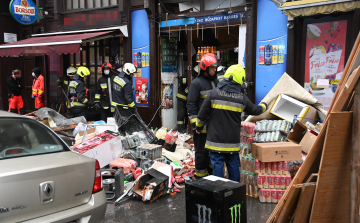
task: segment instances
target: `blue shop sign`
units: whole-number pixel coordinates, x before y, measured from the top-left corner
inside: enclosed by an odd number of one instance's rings
[[[18,22],[22,24],[29,25],[35,22],[37,18],[38,12],[36,5],[32,0],[12,0],[9,6],[9,10],[11,14]]]
[[[245,13],[240,13],[226,14],[210,16],[202,17],[195,18],[195,23],[208,23],[217,22],[221,22],[229,20],[240,20],[240,18],[246,18],[246,13],[244,12]]]

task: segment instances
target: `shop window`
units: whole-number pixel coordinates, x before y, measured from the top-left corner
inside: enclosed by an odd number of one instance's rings
[[[70,63],[70,66],[73,66],[74,68],[74,59],[73,54],[70,54],[69,57],[70,62],[69,60]]]
[[[90,74],[91,72],[90,77],[90,85],[96,85],[96,78],[95,67],[90,67]]]
[[[85,66],[87,65],[86,60],[86,55],[87,51],[86,50],[82,50],[82,65]]]
[[[81,66],[80,55],[78,54],[75,55],[76,60],[76,64],[77,68],[79,66]]]
[[[109,62],[109,57],[110,55],[109,48],[110,47],[106,46],[104,51],[105,53],[105,62]]]
[[[90,47],[90,65],[95,65],[95,52],[94,47]]]

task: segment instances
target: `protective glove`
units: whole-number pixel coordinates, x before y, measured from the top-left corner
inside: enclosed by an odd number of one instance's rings
[[[31,97],[34,99],[36,97],[32,95]]]
[[[101,106],[100,103],[95,103],[95,106],[96,110],[100,111],[101,110]]]
[[[43,97],[39,96],[38,95],[38,99],[41,99]]]

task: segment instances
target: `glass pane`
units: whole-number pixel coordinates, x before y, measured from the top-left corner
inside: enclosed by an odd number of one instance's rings
[[[95,0],[95,8],[97,8],[101,7],[101,0]]]
[[[79,54],[75,54],[76,56],[76,66],[80,66],[81,65],[80,62],[80,55]]]
[[[109,0],[102,0],[102,7],[109,6]]]
[[[109,62],[109,55],[110,57],[109,47],[105,47],[105,62]]]
[[[85,8],[85,0],[80,0],[80,8]]]
[[[72,8],[72,0],[67,0],[66,3],[66,8],[67,10],[71,10]]]
[[[100,47],[97,47],[97,65],[102,65],[103,61],[103,58],[101,54],[100,53]]]
[[[86,65],[86,50],[83,50],[82,53],[82,63],[85,67]]]
[[[69,54],[70,64],[70,66],[74,66],[74,59],[73,54]]]
[[[90,47],[90,65],[95,65],[95,56],[94,47]]]
[[[89,8],[93,8],[94,7],[93,2],[93,0],[87,0],[87,7]]]
[[[94,102],[95,93],[96,89],[96,86],[95,85],[91,85],[89,91],[89,96],[88,96],[90,101],[93,102]]]
[[[79,7],[79,0],[73,0],[73,9],[78,9]]]
[[[96,80],[95,82],[96,78],[95,71],[95,67],[90,67],[90,85],[95,85],[96,84]]]
[[[110,0],[110,5],[117,5],[117,0]]]
[[[97,67],[97,79],[99,79],[102,75],[102,68],[101,67]]]

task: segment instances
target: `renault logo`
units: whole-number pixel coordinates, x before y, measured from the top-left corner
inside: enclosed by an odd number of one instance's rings
[[[46,196],[47,197],[48,197],[52,194],[53,190],[52,186],[50,184],[46,184],[44,187],[43,191]]]

